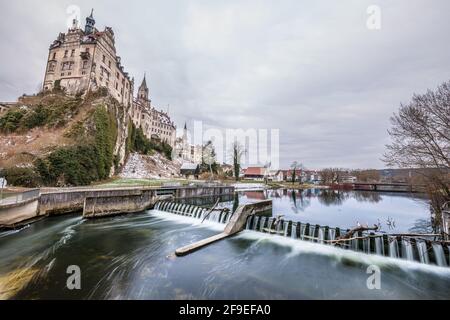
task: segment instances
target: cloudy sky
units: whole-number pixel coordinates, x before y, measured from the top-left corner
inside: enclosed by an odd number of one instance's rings
[[[118,52],[124,65],[139,84],[146,71],[153,103],[163,109],[170,105],[170,113],[180,128],[186,120],[191,127],[194,120],[203,121],[205,127],[255,129],[280,129],[280,166],[287,167],[296,159],[311,169],[332,166],[359,168],[383,168],[381,157],[388,139],[389,116],[397,110],[401,102],[408,102],[414,92],[420,93],[450,79],[450,17],[450,2],[446,0],[370,0],[345,0],[337,1],[309,0],[248,0],[92,1],[50,1],[18,0],[0,2],[0,38],[2,42],[0,53],[0,101],[12,101],[23,93],[34,93],[43,79],[49,46],[59,33],[66,30],[69,5],[80,7],[83,20],[93,6],[98,28],[114,27]],[[381,10],[381,30],[372,30],[367,27],[369,5],[378,5]]]

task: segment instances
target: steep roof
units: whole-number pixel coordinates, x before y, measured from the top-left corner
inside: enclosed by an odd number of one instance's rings
[[[264,175],[265,173],[265,168],[261,167],[249,167],[245,170],[244,174],[247,175]]]
[[[189,163],[183,163],[180,169],[181,170],[195,170],[199,167],[198,166],[197,164]]]

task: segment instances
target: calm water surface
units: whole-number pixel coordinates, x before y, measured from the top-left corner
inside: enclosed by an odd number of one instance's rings
[[[429,202],[425,196],[419,194],[387,193],[309,189],[304,191],[284,190],[275,190],[239,192],[239,204],[252,202],[267,199],[273,199],[273,216],[283,215],[285,220],[299,221],[303,223],[319,224],[325,226],[345,228],[355,227],[358,223],[372,225],[380,223],[383,231],[395,233],[418,232],[431,232],[431,220]]]

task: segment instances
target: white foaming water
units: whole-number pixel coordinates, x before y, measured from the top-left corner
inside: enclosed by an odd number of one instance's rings
[[[447,265],[447,264],[444,252],[442,247],[443,246],[437,243],[433,243],[432,246],[435,256],[436,262],[439,266],[444,267],[448,266]]]
[[[376,254],[380,255],[384,255],[384,248],[383,239],[380,237],[375,237],[375,246]]]
[[[412,245],[408,240],[403,238],[402,241],[402,257],[407,260],[412,261],[414,260],[413,247]]]
[[[175,222],[183,224],[187,224],[193,226],[193,227],[206,228],[219,231],[223,231],[225,226],[226,225],[216,222],[211,221],[206,219],[202,224],[202,219],[198,219],[166,212],[157,210],[152,210],[147,212],[152,216],[157,218]]]
[[[425,264],[414,261],[403,260],[379,255],[369,254],[347,250],[332,246],[308,241],[303,241],[292,238],[249,230],[244,230],[238,234],[235,238],[239,238],[252,240],[260,242],[270,242],[282,246],[286,246],[291,248],[291,252],[287,258],[291,258],[303,254],[313,254],[327,256],[338,260],[347,259],[368,265],[374,264],[380,266],[396,266],[405,270],[414,270],[433,273],[442,276],[450,277],[450,269],[433,265]],[[205,228],[216,231],[222,232],[224,229],[224,225],[219,223],[206,221],[202,224],[200,220],[184,216],[180,216],[162,211],[153,210],[148,213],[154,217],[182,224],[187,224],[199,228]]]
[[[425,241],[417,241],[416,244],[417,249],[419,258],[422,263],[430,264],[429,263],[429,257],[427,249],[427,246]]]
[[[396,266],[405,270],[414,270],[433,273],[443,276],[450,277],[450,269],[433,265],[429,265],[417,262],[364,253],[347,250],[332,246],[308,241],[301,241],[286,237],[261,233],[249,230],[242,232],[235,238],[241,238],[259,241],[266,241],[274,243],[278,245],[290,247],[292,251],[289,255],[290,258],[303,254],[314,254],[332,257],[337,260],[343,259],[343,258],[368,265],[377,265],[381,267],[386,266]]]
[[[393,238],[395,239],[391,239],[389,243],[389,253],[390,257],[394,258],[398,258],[399,256],[398,244],[397,239]]]

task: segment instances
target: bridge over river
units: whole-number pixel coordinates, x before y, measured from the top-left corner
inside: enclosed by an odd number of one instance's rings
[[[357,182],[352,184],[353,189],[359,191],[369,191],[392,192],[401,192],[416,193],[425,192],[425,186],[421,185],[417,185],[398,183],[369,183]]]

